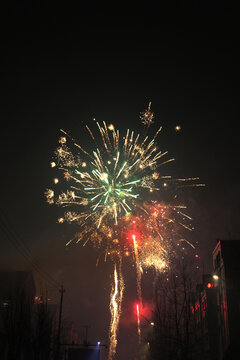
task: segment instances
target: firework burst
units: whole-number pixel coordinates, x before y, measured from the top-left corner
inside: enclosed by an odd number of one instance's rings
[[[140,113],[140,119],[144,126],[147,126],[148,129],[150,126],[154,121],[153,122],[154,116],[153,112],[151,112],[151,102],[149,102],[148,109],[143,112]]]
[[[69,134],[62,130],[62,135],[59,140],[59,145],[55,152],[55,157],[50,166],[61,172],[61,178],[55,177],[53,181],[56,186],[65,185],[67,190],[57,193],[51,189],[46,190],[45,194],[49,204],[56,204],[67,209],[62,217],[58,219],[59,224],[65,222],[71,223],[76,222],[79,226],[79,232],[66,244],[69,245],[74,239],[77,243],[83,240],[83,246],[90,240],[93,244],[103,250],[105,259],[110,256],[114,262],[114,270],[110,306],[111,313],[109,359],[111,360],[116,351],[117,339],[117,332],[121,310],[124,285],[122,273],[122,260],[124,256],[133,259],[136,267],[137,281],[137,291],[140,309],[142,305],[142,299],[141,280],[143,269],[151,267],[160,272],[169,265],[174,246],[175,240],[187,241],[180,235],[183,230],[191,230],[191,226],[187,221],[191,219],[185,212],[185,206],[181,204],[166,204],[161,201],[157,203],[156,198],[161,199],[161,195],[167,190],[169,184],[174,184],[176,188],[186,186],[203,186],[195,182],[198,178],[174,179],[162,172],[162,166],[175,160],[167,157],[167,151],[158,150],[157,140],[161,127],[150,138],[147,134],[148,130],[153,121],[153,115],[150,102],[148,109],[139,116],[146,129],[144,135],[136,134],[128,129],[122,137],[112,124],[100,123],[96,122],[97,129],[96,134],[86,124],[85,127],[95,150],[89,151],[75,141]],[[140,319],[138,311],[138,334],[140,339]]]
[[[65,136],[61,136],[59,140],[60,145],[56,150],[56,160],[50,164],[62,171],[64,180],[69,184],[67,190],[56,196],[52,189],[46,189],[46,196],[49,204],[56,204],[66,207],[74,207],[77,211],[67,211],[58,221],[76,222],[82,230],[79,234],[79,239],[89,237],[96,231],[105,235],[113,225],[117,226],[120,219],[130,213],[135,213],[142,207],[143,199],[147,198],[154,191],[159,191],[170,177],[162,175],[159,169],[163,164],[173,161],[173,159],[165,159],[167,152],[159,151],[156,144],[156,139],[161,129],[161,126],[150,140],[147,135],[144,139],[128,129],[121,139],[119,131],[103,122],[102,126],[97,122],[99,142],[87,125],[86,127],[96,147],[94,151],[90,153],[72,139],[66,132],[62,131]],[[59,179],[55,178],[53,182],[59,186]],[[67,144],[67,139],[73,148],[72,151]]]

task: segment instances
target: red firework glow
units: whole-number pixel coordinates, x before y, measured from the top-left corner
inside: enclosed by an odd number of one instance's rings
[[[136,304],[137,315],[138,314],[139,316],[139,304]]]

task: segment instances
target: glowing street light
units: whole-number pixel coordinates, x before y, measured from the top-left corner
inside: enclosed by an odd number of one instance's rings
[[[213,274],[212,277],[214,280],[219,281],[226,283],[226,280],[222,277],[216,274]]]

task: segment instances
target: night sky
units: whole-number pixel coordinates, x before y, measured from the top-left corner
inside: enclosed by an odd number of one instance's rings
[[[96,269],[97,254],[90,245],[84,248],[80,246],[66,250],[65,245],[77,229],[68,225],[59,225],[55,222],[63,210],[47,204],[44,197],[45,189],[52,186],[53,172],[49,165],[60,136],[60,128],[70,131],[79,142],[86,141],[81,120],[91,124],[93,118],[110,123],[123,130],[127,127],[140,131],[139,113],[145,110],[151,100],[156,123],[164,127],[159,140],[159,147],[177,160],[167,168],[176,177],[198,176],[207,187],[187,192],[186,199],[189,211],[194,219],[195,231],[191,236],[199,245],[200,260],[207,270],[216,239],[240,239],[239,212],[239,78],[240,60],[239,37],[239,16],[236,9],[229,8],[221,1],[192,1],[181,2],[181,6],[173,3],[159,7],[148,5],[132,9],[115,6],[111,9],[87,7],[76,4],[70,8],[66,3],[48,6],[36,6],[30,1],[19,1],[1,12],[1,104],[0,108],[1,124],[1,222],[5,214],[32,254],[34,261],[38,261],[47,272],[66,288],[64,300],[64,317],[75,322],[80,333],[84,324],[92,325],[89,334],[91,341],[107,341],[109,314],[108,308],[109,300],[111,264],[102,261]],[[6,237],[0,227],[0,269],[25,269],[31,267]],[[128,324],[125,312],[120,328],[118,360],[132,358],[125,352],[137,335],[131,317]],[[130,268],[125,271],[126,287],[123,310],[129,311],[136,296],[135,272]],[[47,288],[52,297],[57,300],[59,296],[57,289],[36,274],[37,287]],[[174,131],[176,124],[181,126],[181,132]],[[146,299],[151,300],[151,294],[147,292]]]

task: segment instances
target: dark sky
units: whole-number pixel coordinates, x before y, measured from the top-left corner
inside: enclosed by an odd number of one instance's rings
[[[49,165],[60,134],[59,129],[69,130],[80,142],[84,141],[81,121],[91,122],[91,118],[115,124],[117,128],[140,129],[139,113],[145,109],[151,100],[156,122],[164,126],[158,145],[176,158],[172,172],[177,177],[199,176],[206,185],[205,189],[190,192],[186,200],[195,223],[194,240],[199,241],[202,262],[208,262],[217,238],[226,239],[239,237],[239,114],[239,16],[237,11],[220,1],[185,1],[157,7],[151,4],[130,9],[118,6],[109,9],[101,7],[68,6],[67,3],[48,6],[36,6],[30,1],[19,1],[1,12],[1,107],[1,208],[14,226],[37,261],[58,281],[66,287],[64,310],[65,317],[76,322],[78,328],[82,324],[91,324],[92,341],[107,339],[109,317],[108,312],[111,264],[102,263],[96,268],[96,254],[90,246],[84,249],[79,246],[66,252],[65,244],[77,229],[55,223],[62,209],[50,207],[45,203],[44,190],[52,184],[52,173]],[[25,268],[29,265],[2,234],[1,239],[0,268]],[[134,295],[135,274],[129,270],[126,275],[126,294],[123,307],[128,308]],[[121,340],[120,331],[119,353],[115,359],[126,359],[124,349],[126,339]],[[123,320],[122,333],[129,334],[129,345],[134,336]],[[58,296],[52,287],[42,280],[42,287],[47,286],[52,293]],[[182,129],[180,133],[173,131],[176,124],[181,124]]]

